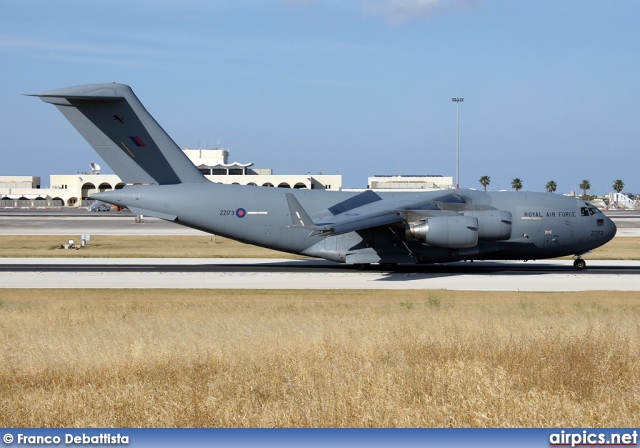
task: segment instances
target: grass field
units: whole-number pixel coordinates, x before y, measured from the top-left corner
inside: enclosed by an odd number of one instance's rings
[[[640,414],[640,292],[534,293],[500,293],[437,291],[367,291],[83,290],[0,290],[0,426],[11,427],[397,427],[486,427],[491,426],[636,427]],[[0,236],[0,257],[294,257],[289,255],[216,237],[186,236],[113,237],[97,236],[82,250],[60,250],[59,245],[78,236]],[[584,258],[601,259],[640,259],[640,238],[617,238]]]
[[[67,236],[0,236],[0,257],[66,257],[77,258],[90,257],[123,258],[139,257],[146,258],[164,257],[179,258],[189,257],[198,258],[297,258],[298,256],[246,244],[220,237],[203,236],[94,236],[84,249],[76,250],[64,250],[59,247],[71,238],[77,243],[81,242],[77,234]],[[640,237],[619,237],[583,257],[587,259],[603,259],[636,260],[640,259]]]
[[[640,292],[520,293],[425,291],[386,291],[62,290],[0,290],[0,427],[185,427],[415,427],[551,426],[556,427],[636,427],[640,417]]]
[[[135,257],[148,258],[300,258],[299,256],[242,243],[218,236],[92,236],[90,240],[85,247],[78,250],[64,250],[59,247],[72,238],[77,245],[81,242],[77,235],[63,236],[30,235],[28,236],[0,236],[0,257],[28,257],[99,258],[130,258]]]

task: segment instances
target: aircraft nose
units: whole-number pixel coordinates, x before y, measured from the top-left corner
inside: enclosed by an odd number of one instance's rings
[[[613,221],[610,218],[605,216],[605,234],[609,240],[613,239],[617,232],[617,227]]]

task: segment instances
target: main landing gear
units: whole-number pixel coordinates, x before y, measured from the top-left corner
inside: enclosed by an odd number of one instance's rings
[[[355,269],[360,270],[364,270],[370,268],[370,263],[354,263],[353,265]]]
[[[582,259],[578,257],[578,258],[575,259],[573,265],[574,269],[579,270],[583,270],[586,268],[586,264],[585,260]]]
[[[380,269],[386,271],[392,271],[398,268],[398,263],[380,263],[379,266]],[[354,263],[352,266],[358,270],[365,270],[370,268],[371,267],[371,263]]]
[[[398,263],[395,263],[388,262],[384,263],[380,263],[379,265],[382,270],[394,270],[398,268]]]

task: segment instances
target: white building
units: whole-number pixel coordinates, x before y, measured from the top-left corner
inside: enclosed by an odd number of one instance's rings
[[[85,206],[89,204],[88,198],[92,193],[121,188],[125,185],[116,174],[102,174],[98,171],[94,171],[69,175],[50,175],[50,188],[41,188],[40,177],[30,176],[0,176],[0,207],[18,207]],[[342,175],[274,175],[271,169],[254,169],[252,163],[228,163],[228,151],[221,149],[184,149],[185,153],[208,179],[218,183],[287,188],[298,188],[340,190],[342,186]]]
[[[40,207],[87,206],[91,201],[87,199],[93,193],[123,188],[124,184],[118,176],[113,174],[101,174],[92,163],[92,171],[69,175],[50,175],[49,188],[41,188],[40,178],[33,176],[0,176],[0,207],[20,207],[25,208]],[[217,183],[269,187],[308,189],[342,190],[342,176],[321,174],[283,175],[274,175],[272,169],[255,169],[252,163],[228,163],[229,151],[222,149],[186,149],[182,150],[200,171],[210,180]],[[368,178],[367,189],[379,191],[409,190],[413,191],[446,190],[453,188],[453,178],[436,175],[378,175]],[[348,191],[360,191],[365,189],[351,189]]]
[[[384,191],[387,190],[417,190],[421,191],[426,190],[442,190],[453,189],[453,178],[439,175],[378,175],[368,178],[368,189]]]
[[[340,190],[342,186],[342,175],[326,175],[322,174],[314,175],[309,174],[303,175],[279,175],[273,174],[273,170],[269,168],[258,169],[253,167],[252,163],[241,164],[236,162],[228,163],[228,151],[221,149],[184,149],[185,153],[194,163],[199,170],[210,180],[218,183],[287,188],[300,188],[317,189]]]
[[[15,180],[15,176],[0,176],[0,207],[19,207],[23,208],[61,206],[72,206],[87,205],[86,199],[91,193],[122,188],[124,185],[118,176],[93,173],[89,172],[75,175],[50,175],[50,188],[40,188],[40,177],[22,176],[23,181],[19,184],[10,180]]]

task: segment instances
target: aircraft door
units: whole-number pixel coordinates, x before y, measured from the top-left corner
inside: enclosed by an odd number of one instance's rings
[[[558,235],[553,232],[557,232],[557,228],[554,221],[546,221],[548,222],[540,231],[545,234],[543,236],[544,246],[549,247],[557,242]]]
[[[552,236],[548,230],[545,230],[544,241],[545,246],[549,246],[551,244],[552,240]]]
[[[335,236],[329,236],[324,239],[325,250],[329,250],[336,251],[337,249],[337,237]]]

